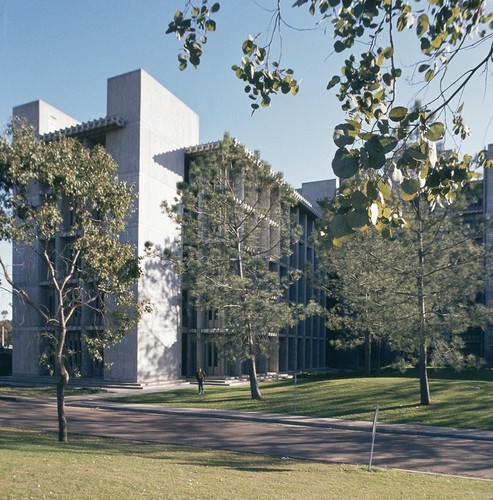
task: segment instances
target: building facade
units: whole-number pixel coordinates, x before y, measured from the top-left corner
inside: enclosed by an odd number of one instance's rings
[[[100,119],[82,123],[43,101],[37,101],[15,107],[13,116],[25,118],[43,139],[48,140],[58,133],[78,138],[87,148],[100,143],[118,163],[120,179],[134,185],[138,195],[135,211],[122,238],[134,245],[143,256],[145,243],[151,241],[162,247],[170,246],[179,236],[179,229],[161,209],[162,202],[174,203],[177,183],[186,180],[186,163],[201,151],[199,144],[199,116],[142,69],[108,79],[106,116]],[[211,327],[208,317],[191,324],[184,309],[180,278],[150,258],[143,259],[144,273],[136,291],[137,299],[150,301],[153,308],[124,339],[104,352],[104,362],[112,365],[110,370],[96,364],[85,355],[83,339],[91,325],[90,313],[83,311],[76,324],[71,326],[68,341],[70,349],[77,353],[72,368],[84,378],[91,378],[110,383],[126,383],[143,384],[176,379],[193,373],[197,366],[203,366],[210,374],[221,376],[241,374],[241,365],[231,366],[221,360],[212,340],[200,332]],[[277,353],[261,367],[262,371],[286,371],[323,369],[327,367],[327,336],[322,318],[311,318],[290,331],[280,333]],[[41,350],[40,333],[44,326],[36,313],[14,297],[13,322],[14,333],[13,376],[35,376],[44,374],[44,368],[38,364]],[[20,244],[14,244],[13,261],[13,278],[38,301],[47,293],[40,260]],[[303,229],[303,237],[295,246],[291,264],[302,270],[316,259],[308,237],[318,214],[316,204],[303,197],[303,187],[293,211]],[[334,195],[335,181],[311,184],[305,190],[308,197],[317,198]],[[289,299],[301,300],[311,293],[308,283],[302,282]]]

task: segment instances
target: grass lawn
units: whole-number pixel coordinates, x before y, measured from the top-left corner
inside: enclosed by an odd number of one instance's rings
[[[428,498],[439,499],[492,498],[493,482],[445,476],[416,474],[376,468],[371,472],[360,466],[338,465],[218,451],[196,449],[158,444],[90,437],[72,436],[68,443],[58,443],[53,434],[0,428],[0,497],[8,499],[25,499],[56,498],[66,500],[92,498],[101,500],[118,498],[131,499],[238,499],[310,499],[331,498],[356,500],[361,499],[411,499]]]
[[[143,403],[176,406],[295,414],[317,417],[328,417],[358,420],[372,420],[376,406],[379,406],[379,421],[399,423],[493,430],[493,370],[484,370],[456,373],[449,370],[430,369],[430,385],[433,404],[429,406],[419,406],[419,381],[414,370],[402,375],[374,377],[337,376],[323,378],[307,377],[298,377],[296,387],[293,380],[261,383],[261,389],[264,399],[260,401],[251,400],[248,385],[228,387],[206,386],[205,395],[198,397],[196,387],[175,391],[141,394],[117,399],[131,403]]]
[[[419,406],[419,383],[416,371],[410,370],[403,374],[389,374],[378,377],[363,377],[351,375],[324,377],[298,377],[296,387],[293,380],[261,383],[261,389],[264,399],[258,402],[251,399],[248,385],[228,387],[206,386],[205,394],[199,397],[195,386],[178,390],[143,394],[136,391],[135,395],[117,398],[121,402],[154,404],[172,406],[294,414],[317,417],[329,417],[368,421],[373,419],[375,408],[379,405],[379,422],[386,422],[493,430],[493,370],[488,369],[459,372],[443,369],[429,369],[431,394],[433,402],[431,406]],[[55,396],[55,387],[35,388],[11,387],[0,387],[0,395],[20,395],[36,397]],[[93,389],[74,389],[67,390],[67,395],[98,391]]]

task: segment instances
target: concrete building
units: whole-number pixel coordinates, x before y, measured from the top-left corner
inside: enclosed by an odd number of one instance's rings
[[[493,211],[493,172],[489,169],[484,172],[483,187],[483,212],[486,216],[487,220],[488,229],[485,236],[485,243],[488,249],[493,248],[493,231],[492,227]],[[489,367],[493,366],[493,325],[490,325],[487,329],[484,338],[484,356]],[[493,304],[493,284],[486,288],[485,293],[485,302],[490,305]],[[488,157],[493,160],[493,144],[488,145]],[[491,262],[488,263],[491,267]]]
[[[464,213],[464,221],[470,225],[474,225],[475,221],[479,219],[483,219],[485,223],[485,229],[483,235],[483,243],[487,251],[487,258],[486,263],[489,268],[490,277],[493,270],[490,254],[493,247],[493,171],[490,169],[486,169],[483,174],[483,178],[477,181],[473,182],[468,192],[469,204]],[[484,331],[480,328],[472,329],[466,333],[464,339],[466,343],[467,352],[475,355],[484,359],[489,367],[493,367],[493,324],[490,324]],[[484,303],[488,305],[493,305],[493,283],[490,282],[485,289],[483,299]],[[488,157],[493,160],[493,144],[488,145]]]
[[[184,179],[186,162],[199,152],[199,116],[142,69],[108,79],[106,116],[97,120],[82,123],[43,101],[36,101],[14,108],[14,116],[26,118],[40,136],[48,140],[57,133],[78,138],[88,147],[101,143],[119,165],[119,178],[134,184],[138,193],[137,208],[123,237],[142,253],[147,240],[163,246],[171,244],[179,234],[179,230],[161,209],[161,202],[173,203],[176,192],[176,184]],[[104,360],[113,366],[108,371],[85,357],[82,340],[85,329],[89,327],[89,314],[83,313],[78,324],[71,327],[69,342],[71,348],[79,353],[79,371],[83,378],[94,378],[108,382],[142,384],[175,379],[193,373],[199,362],[210,373],[220,376],[229,374],[225,366],[220,369],[216,358],[209,356],[211,342],[197,343],[193,325],[182,325],[182,297],[179,277],[174,275],[148,259],[144,265],[144,275],[139,284],[137,292],[138,299],[148,299],[153,305],[153,312],[145,315],[139,325],[118,344],[105,351]],[[327,343],[324,322],[316,317],[310,324],[305,322],[299,328],[280,337],[278,358],[265,369],[276,371],[325,368]],[[43,327],[36,313],[14,298],[13,323],[14,331],[13,376],[37,376],[45,373],[39,364],[40,346],[39,333]],[[318,214],[314,204],[304,197],[305,192],[313,202],[322,195],[331,196],[335,191],[335,183],[311,183],[301,190],[298,206],[294,208],[304,229],[304,238],[295,250],[293,264],[302,267],[314,258],[313,250],[308,243],[309,233]],[[14,248],[13,275],[37,300],[47,291],[41,276],[41,262],[18,244]]]

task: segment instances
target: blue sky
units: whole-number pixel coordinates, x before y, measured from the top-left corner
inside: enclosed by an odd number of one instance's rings
[[[0,121],[2,129],[9,120],[13,106],[41,98],[82,122],[105,116],[107,78],[142,67],[200,115],[201,142],[217,140],[227,131],[252,150],[259,150],[262,158],[271,164],[274,170],[283,172],[286,180],[296,188],[306,181],[334,178],[330,165],[335,148],[331,140],[333,127],[345,119],[333,92],[327,92],[326,86],[332,75],[338,73],[342,61],[341,56],[331,55],[332,38],[316,30],[303,30],[313,26],[313,20],[304,9],[291,9],[292,0],[284,1],[286,19],[301,31],[285,30],[283,38],[283,65],[294,68],[297,76],[302,81],[300,95],[275,97],[271,108],[251,115],[248,98],[243,92],[243,83],[236,79],[230,67],[241,59],[241,44],[248,34],[257,34],[268,29],[271,15],[258,5],[274,7],[276,0],[223,0],[221,10],[217,16],[218,30],[210,36],[200,68],[180,72],[177,63],[179,44],[173,36],[163,34],[175,11],[183,8],[184,0],[0,0]],[[465,115],[474,135],[462,145],[462,152],[475,152],[493,140],[491,118],[493,107],[493,93],[482,77],[465,96],[468,100]],[[412,89],[403,94],[412,103]],[[400,60],[404,68],[412,61]],[[0,311],[5,307],[0,298]]]

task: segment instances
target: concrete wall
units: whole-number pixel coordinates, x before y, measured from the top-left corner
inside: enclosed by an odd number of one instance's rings
[[[198,116],[143,70],[137,70],[108,80],[108,115],[117,115],[125,120],[125,128],[108,134],[106,142],[107,150],[119,164],[121,178],[135,184],[139,194],[137,211],[126,235],[127,240],[137,245],[139,255],[143,254],[145,241],[152,241],[159,249],[171,245],[180,234],[170,219],[162,213],[161,204],[164,200],[172,203],[176,194],[176,183],[183,179],[184,165],[184,154],[182,148],[197,144],[199,140]],[[156,380],[175,379],[181,375],[181,320],[181,291],[179,278],[172,273],[164,270],[157,260],[147,259],[143,261],[144,273],[138,288],[138,299],[150,301],[154,312],[145,315],[134,334],[126,337],[123,342],[106,353],[106,361],[114,363],[112,369],[104,374],[107,379],[124,379],[143,383]]]
[[[37,312],[14,293],[13,298],[13,336],[12,369],[14,375],[22,374],[31,375],[39,374],[39,358],[40,354],[38,326],[40,320]],[[14,244],[12,275],[14,280],[35,302],[39,302],[40,297],[38,257],[30,248],[22,244]]]
[[[12,362],[14,375],[37,375],[40,369],[39,364],[40,346],[39,332],[40,320],[38,313],[15,294],[13,294],[13,311],[14,345]],[[44,101],[38,100],[26,104],[14,107],[12,115],[16,118],[24,118],[34,129],[36,133],[43,134],[81,123]],[[41,275],[41,269],[38,257],[29,247],[16,242],[13,246],[12,273],[14,281],[27,292],[35,302],[40,303],[42,291],[38,283],[46,278]],[[30,195],[34,200],[39,194],[39,189],[36,185],[31,187]]]
[[[45,102],[41,100],[37,100],[30,103],[24,104],[13,108],[13,116],[16,117],[25,118],[30,125],[34,127],[36,133],[41,135],[72,126],[80,123],[79,121]]]
[[[161,203],[165,200],[172,203],[176,194],[176,183],[184,178],[184,148],[199,143],[199,117],[195,113],[142,69],[108,79],[107,96],[107,116],[115,115],[124,120],[126,126],[106,134],[106,148],[119,165],[120,179],[134,185],[138,196],[134,213],[123,238],[136,245],[141,256],[146,241],[151,241],[159,248],[171,245],[180,234],[172,222],[161,210]],[[181,290],[179,278],[163,268],[156,260],[148,259],[143,262],[145,274],[136,291],[139,300],[149,300],[154,311],[145,316],[137,328],[126,336],[120,344],[113,346],[105,352],[105,361],[112,364],[112,368],[104,373],[105,380],[140,383],[177,378],[181,375]],[[38,317],[29,308],[17,301],[15,305],[16,337],[14,353],[14,372],[19,375],[38,374],[39,356]],[[40,135],[78,124],[76,120],[41,100],[15,107],[14,115],[26,118]],[[14,256],[15,276],[38,298],[42,277],[38,260],[18,244]]]
[[[325,180],[308,182],[302,183],[302,187],[296,191],[300,192],[299,193],[315,207],[318,207],[318,202],[326,198],[331,198],[335,196],[336,191],[338,187],[338,179],[331,179],[329,180]]]

